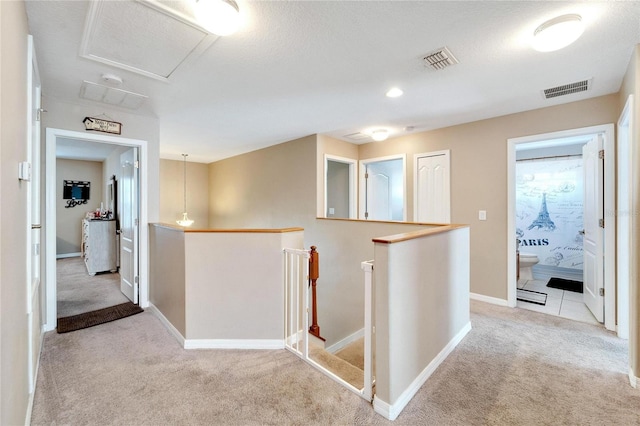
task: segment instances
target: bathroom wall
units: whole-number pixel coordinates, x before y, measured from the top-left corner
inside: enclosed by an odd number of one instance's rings
[[[581,155],[568,157],[524,160],[516,162],[516,223],[521,252],[535,253],[540,261],[539,265],[544,266],[583,270],[583,248],[581,231],[583,227],[583,172]]]

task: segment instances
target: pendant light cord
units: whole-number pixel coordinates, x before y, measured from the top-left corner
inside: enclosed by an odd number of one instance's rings
[[[189,154],[182,154],[183,158],[183,174],[184,194],[184,212],[187,212],[187,195],[186,174],[186,158]]]

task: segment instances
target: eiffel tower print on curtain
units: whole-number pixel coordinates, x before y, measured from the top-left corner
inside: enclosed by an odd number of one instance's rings
[[[550,217],[547,209],[546,198],[546,193],[543,193],[542,202],[540,210],[538,216],[531,224],[527,229],[532,230],[533,228],[542,229],[546,230],[551,231],[555,230],[556,226]]]

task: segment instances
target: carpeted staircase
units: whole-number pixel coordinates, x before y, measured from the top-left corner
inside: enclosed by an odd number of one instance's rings
[[[358,389],[364,388],[364,339],[360,339],[337,352],[333,354],[316,345],[310,343],[309,348],[309,357],[314,361]]]

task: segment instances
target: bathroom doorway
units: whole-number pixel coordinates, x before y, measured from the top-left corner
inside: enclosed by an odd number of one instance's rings
[[[552,307],[548,311],[558,310],[556,315],[571,317],[569,314],[561,315],[562,300],[566,297],[567,306],[582,302],[583,295],[565,290],[549,289],[547,285],[549,276],[544,275],[544,264],[561,265],[566,268],[562,272],[568,273],[565,279],[577,278],[571,275],[572,269],[579,270],[568,266],[577,266],[582,261],[568,249],[574,248],[573,252],[579,251],[576,244],[560,245],[540,236],[525,239],[521,227],[518,231],[518,207],[517,192],[524,182],[518,182],[516,170],[517,160],[530,160],[529,170],[535,170],[537,161],[551,168],[547,173],[554,170],[553,162],[580,163],[576,159],[582,147],[595,135],[602,135],[604,150],[604,196],[603,211],[610,211],[614,209],[615,174],[613,125],[604,125],[526,137],[509,139],[508,144],[508,206],[508,227],[509,249],[508,305],[512,307],[518,306],[518,292],[519,286],[517,280],[517,249],[519,236],[521,245],[520,250],[528,250],[542,246],[543,259],[534,278],[530,290],[546,294],[547,301],[553,295]],[[615,261],[615,224],[611,223],[609,227],[604,227],[602,245],[604,257],[600,260],[606,275],[601,286],[604,306],[604,324],[607,329],[614,330],[616,326],[615,307],[615,271],[612,269]],[[538,204],[529,208],[535,212],[535,217],[528,217],[527,231],[540,230],[547,226],[547,231],[555,231],[553,217],[549,217],[547,205],[550,194],[544,195],[546,189],[556,197],[560,192],[579,191],[568,184],[563,185],[555,181],[552,185],[538,185],[537,193],[530,193],[530,199],[536,199]],[[572,211],[571,201],[565,201],[563,215],[558,222],[573,224],[574,228],[581,219],[576,211]],[[578,238],[574,229],[567,229],[574,241]],[[541,303],[535,310],[546,312]],[[561,167],[558,171],[570,169]],[[543,174],[548,177],[549,173]]]

